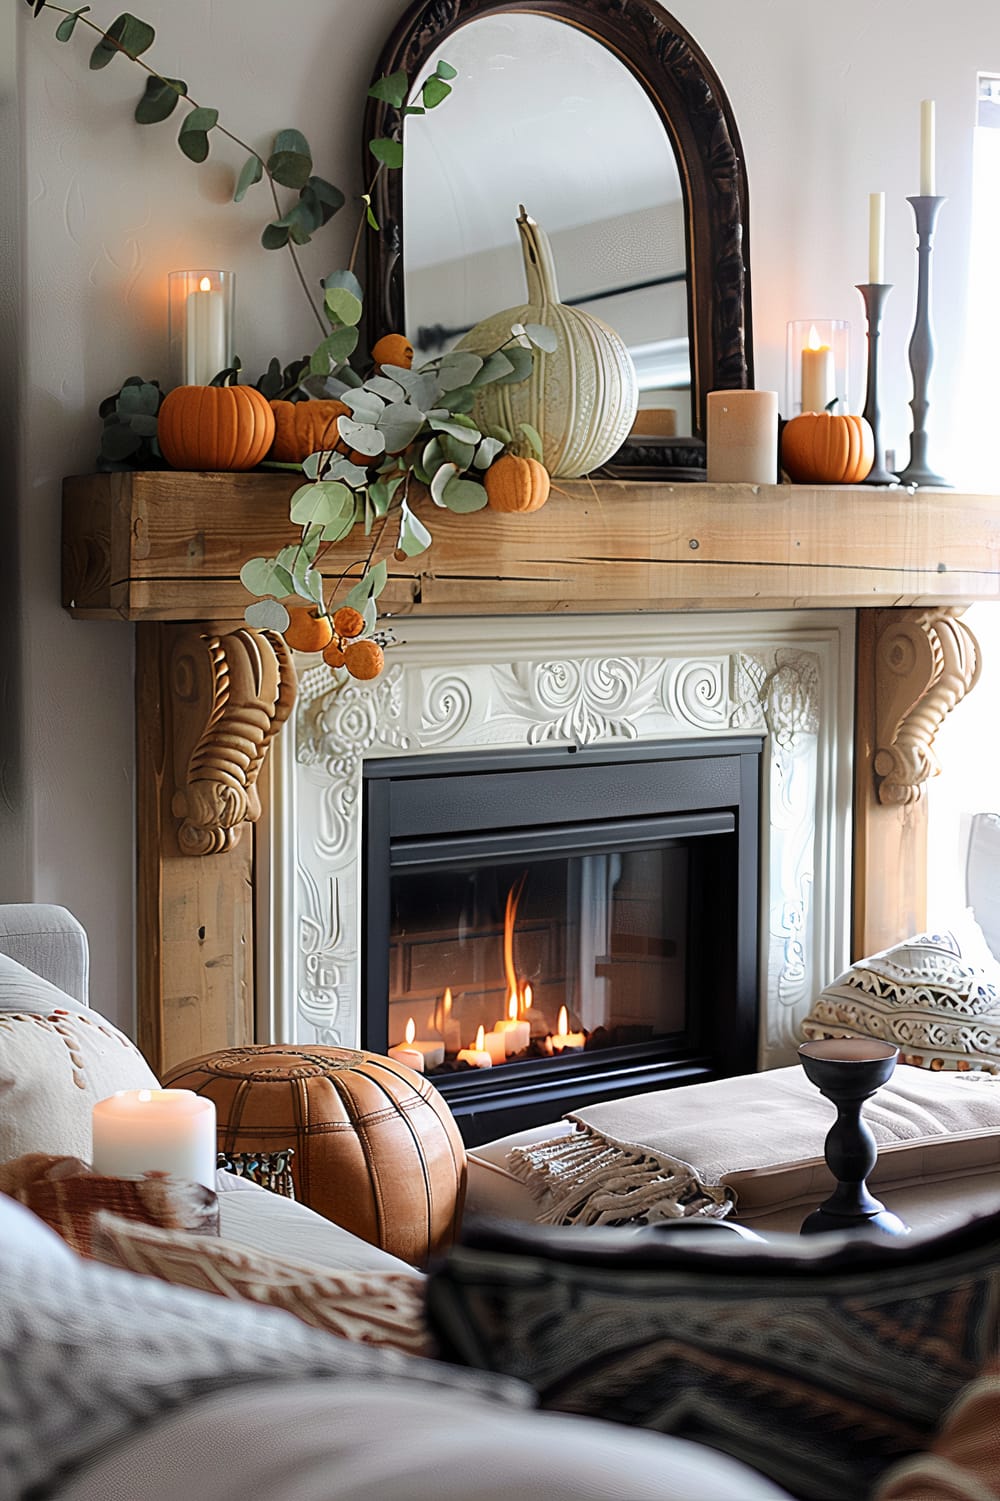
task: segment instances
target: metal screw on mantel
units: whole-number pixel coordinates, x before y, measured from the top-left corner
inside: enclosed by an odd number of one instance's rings
[[[931,469],[927,459],[928,434],[925,427],[929,405],[927,393],[934,354],[934,344],[930,316],[931,256],[935,223],[940,207],[947,200],[942,196],[916,195],[906,200],[912,205],[917,228],[918,278],[915,322],[908,349],[908,357],[913,383],[913,397],[910,404],[914,420],[910,441],[910,457],[907,466],[899,476],[901,483],[921,486],[950,488],[950,483]]]
[[[863,415],[872,429],[875,453],[873,464],[864,484],[892,484],[897,482],[897,475],[886,469],[881,434],[881,418],[878,393],[879,375],[879,343],[883,305],[893,285],[882,283],[869,283],[856,286],[865,304],[867,323],[867,338],[868,346],[866,400]]]

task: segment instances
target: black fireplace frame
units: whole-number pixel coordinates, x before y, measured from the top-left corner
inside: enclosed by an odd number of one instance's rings
[[[557,839],[554,852],[586,853],[621,838],[634,848],[682,837],[711,864],[715,842],[701,835],[733,834],[736,858],[726,860],[728,874],[708,875],[732,939],[711,977],[701,980],[703,1006],[687,1005],[690,1032],[627,1047],[511,1063],[498,1070],[433,1076],[469,1146],[552,1120],[570,1109],[631,1094],[751,1071],[756,1065],[759,1000],[758,964],[759,814],[763,736],[606,743],[594,746],[552,746],[372,759],[363,768],[361,1015],[362,1047],[383,1054],[387,1048],[392,873],[449,863],[464,853],[530,859],[539,850],[539,831]],[[690,914],[695,929],[718,918],[706,909]]]

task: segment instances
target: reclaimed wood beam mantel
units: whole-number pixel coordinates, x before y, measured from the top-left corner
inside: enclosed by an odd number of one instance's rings
[[[1000,598],[1000,504],[996,496],[859,487],[713,485],[618,481],[575,481],[559,486],[541,511],[528,515],[453,515],[425,503],[435,546],[415,559],[393,559],[389,533],[379,554],[389,557],[389,582],[379,606],[388,613],[478,615],[510,612],[601,612],[950,605]],[[248,557],[273,554],[297,535],[288,518],[288,501],[297,481],[285,475],[138,472],[69,478],[64,484],[63,603],[77,618],[177,621],[241,619],[251,598],[238,579]],[[327,554],[326,576],[360,565],[363,549],[351,538]]]
[[[417,559],[394,558],[388,530],[378,553],[389,561],[389,583],[379,603],[384,614],[617,613],[847,607],[857,610],[856,775],[854,818],[854,950],[857,955],[885,947],[924,922],[926,887],[926,777],[934,770],[933,741],[939,723],[976,681],[979,649],[959,617],[969,603],[1000,599],[1000,496],[864,487],[716,485],[597,480],[562,484],[534,514],[456,516],[423,503],[434,547]],[[295,673],[276,648],[242,625],[250,597],[238,575],[248,557],[273,555],[297,535],[287,516],[295,476],[126,472],[69,478],[64,483],[62,600],[74,617],[136,623],[136,684],[139,1042],[157,1070],[205,1050],[255,1041],[254,987],[258,950],[256,780],[269,740],[292,705]],[[353,538],[332,549],[323,563],[327,579],[360,572],[367,547]]]

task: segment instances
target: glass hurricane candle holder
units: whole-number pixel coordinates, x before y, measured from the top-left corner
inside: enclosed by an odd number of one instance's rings
[[[788,418],[807,412],[833,411],[842,414],[848,413],[849,325],[845,320],[816,319],[791,321],[787,324],[785,413]]]
[[[170,272],[168,278],[168,325],[170,385],[207,385],[222,371],[232,366],[235,292],[235,272],[193,269]]]

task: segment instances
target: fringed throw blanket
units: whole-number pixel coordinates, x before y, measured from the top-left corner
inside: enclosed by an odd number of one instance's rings
[[[822,1149],[836,1112],[796,1066],[758,1074],[656,1092],[594,1106],[568,1115],[574,1131],[509,1153],[509,1171],[528,1186],[539,1204],[538,1222],[562,1225],[639,1223],[693,1216],[721,1219],[735,1210],[769,1210],[825,1197],[831,1189]],[[1000,1078],[988,1075],[935,1073],[903,1066],[863,1109],[879,1147],[881,1177],[871,1176],[875,1186],[917,1181],[924,1175],[940,1177],[942,1160],[955,1172],[1000,1163]]]

